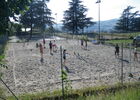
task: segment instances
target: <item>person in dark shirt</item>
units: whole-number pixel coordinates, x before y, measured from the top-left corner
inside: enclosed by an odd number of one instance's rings
[[[39,46],[38,42],[37,44],[36,42],[36,48],[40,47]]]
[[[137,56],[138,52],[137,54],[137,48],[135,46],[134,51],[134,61],[138,61],[138,54]]]
[[[46,42],[44,38],[43,37],[43,42],[44,48],[45,50],[45,44]]]
[[[39,47],[41,56],[41,60],[40,60],[42,64],[43,62],[43,47],[41,43],[40,42]]]
[[[66,49],[63,50],[63,55],[64,65],[65,67],[66,60],[66,56],[68,53],[67,54]]]
[[[83,47],[84,43],[83,39],[82,41],[81,39],[81,47]]]
[[[52,44],[51,40],[49,44],[50,54],[52,54]]]
[[[116,44],[115,49],[115,56],[119,57],[119,48],[118,44]]]

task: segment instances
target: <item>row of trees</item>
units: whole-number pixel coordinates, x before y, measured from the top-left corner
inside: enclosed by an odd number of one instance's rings
[[[20,15],[20,23],[26,28],[31,28],[31,32],[32,34],[32,29],[33,27],[38,28],[40,28],[42,32],[44,31],[46,27],[47,27],[52,30],[53,30],[53,24],[55,24],[54,19],[51,15],[52,14],[50,9],[48,8],[47,3],[50,1],[48,0],[1,0],[0,7],[0,28],[1,26],[0,34],[8,33],[13,28],[11,27],[15,25],[10,21],[10,18],[12,18],[16,21],[17,21],[17,17],[14,15]],[[70,32],[74,34],[79,33],[83,33],[85,28],[90,27],[88,26],[96,24],[93,22],[91,17],[87,17],[86,12],[87,14],[88,9],[83,5],[81,0],[71,0],[69,3],[69,8],[64,12],[64,16],[62,21],[64,26],[63,27],[64,30],[68,32]],[[115,27],[115,29],[121,32],[138,31],[140,31],[140,18],[139,11],[135,11],[133,14],[131,11],[134,7],[128,6],[123,12]]]
[[[118,22],[115,27],[116,30],[120,32],[127,32],[136,31],[140,31],[140,16],[139,11],[136,11],[133,13],[130,11],[135,8],[131,6],[129,6],[125,9],[124,9],[120,18],[118,21]]]
[[[63,23],[63,30],[64,30],[71,33],[75,34],[80,33],[84,33],[84,29],[90,27],[88,26],[93,25],[96,23],[92,21],[91,22],[92,18],[91,17],[87,17],[86,12],[87,14],[88,9],[83,5],[81,0],[71,0],[69,3],[69,8],[64,12],[64,16],[62,21]],[[43,31],[48,25],[49,29],[53,30],[54,18],[51,17],[51,10],[48,8],[46,3],[45,0],[34,0],[30,5],[30,9],[25,13],[21,16],[21,22],[24,26],[25,27],[30,27],[31,29],[31,34],[32,32],[32,27],[37,27],[41,29]],[[120,32],[121,32],[140,31],[140,18],[139,11],[135,11],[133,14],[131,11],[134,7],[130,6],[128,6],[123,12],[115,27],[115,31],[116,30]],[[46,0],[47,2],[50,0]]]
[[[74,34],[81,32],[83,32],[85,27],[87,27],[94,23],[91,21],[92,19],[91,17],[87,17],[86,13],[88,10],[85,6],[81,4],[83,2],[80,0],[71,0],[69,3],[70,6],[69,9],[64,12],[64,20],[62,20],[64,26],[63,29]],[[47,6],[46,2],[43,0],[44,1],[36,0],[31,3],[30,8],[26,13],[21,16],[21,23],[26,27],[30,27],[32,31],[32,27],[34,26],[35,27],[41,28],[43,31],[46,27],[46,25],[52,28],[54,23],[56,22],[52,21],[55,19],[51,17],[51,11]],[[46,0],[48,1],[50,0]]]

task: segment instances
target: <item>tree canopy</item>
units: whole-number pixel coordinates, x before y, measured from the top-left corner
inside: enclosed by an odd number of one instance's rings
[[[16,15],[18,15],[23,12],[27,9],[29,5],[32,0],[1,0],[0,5],[0,28],[1,26],[0,34],[5,34],[7,30],[8,31],[9,31],[9,27],[8,23],[10,22],[10,17],[14,19],[15,20],[17,20],[15,16]]]
[[[122,32],[138,31],[140,30],[140,27],[137,26],[140,26],[140,16],[139,13],[138,15],[139,11],[136,11],[133,13],[130,11],[135,7],[129,6],[125,9],[124,9],[120,18],[118,21],[118,22],[115,27],[116,30]]]
[[[91,21],[92,19],[91,17],[87,17],[87,14],[85,13],[89,10],[83,5],[82,6],[82,1],[80,0],[72,0],[69,2],[69,6],[71,6],[64,12],[64,16],[62,21],[64,26],[65,27],[62,27],[68,31],[73,32],[71,33],[75,34],[79,32],[84,30],[84,28],[90,26],[91,24],[95,24]]]
[[[25,27],[29,27],[33,25],[35,27],[37,27],[43,30],[44,30],[46,26],[52,26],[54,24],[53,19],[55,19],[51,17],[51,11],[47,6],[45,1],[36,0],[32,2],[28,11],[23,14],[20,18],[21,18],[21,21],[20,21]]]

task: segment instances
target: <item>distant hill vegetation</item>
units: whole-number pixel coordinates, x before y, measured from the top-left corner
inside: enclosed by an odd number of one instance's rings
[[[112,20],[100,21],[100,28],[101,32],[109,32],[113,30],[114,30],[114,28],[116,24],[118,19],[110,19]],[[92,31],[97,32],[98,32],[98,22],[97,20],[96,24],[86,29],[86,31],[90,32],[94,32]]]
[[[118,19],[112,19],[110,20],[100,21],[100,26],[101,32],[109,32],[113,30],[114,30],[114,28],[116,24]],[[98,32],[98,22],[97,20],[96,24],[89,27],[85,29],[85,32]],[[61,23],[57,24],[57,26],[55,23],[54,28],[59,30],[62,31],[64,30],[62,30],[63,24],[59,24]]]

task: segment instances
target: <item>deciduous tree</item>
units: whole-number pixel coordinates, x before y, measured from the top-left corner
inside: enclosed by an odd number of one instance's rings
[[[10,18],[12,18],[16,21],[17,20],[15,16],[16,15],[18,15],[23,12],[27,9],[31,1],[32,0],[1,0],[0,5],[0,28],[1,26],[0,34],[4,34],[9,31],[9,25],[8,27],[9,24],[8,23],[10,22]]]
[[[31,31],[33,26],[39,28],[43,31],[45,30],[46,26],[50,26],[49,27],[53,25],[54,24],[53,19],[55,19],[51,17],[51,11],[47,6],[46,2],[43,0],[44,1],[36,0],[32,2],[28,11],[24,13],[21,17],[21,23],[26,27],[30,27],[31,29]]]

